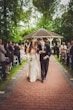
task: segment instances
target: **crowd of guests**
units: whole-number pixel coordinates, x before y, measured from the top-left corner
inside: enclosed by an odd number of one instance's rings
[[[56,44],[54,42],[54,48],[53,46],[54,51],[54,55],[55,53],[59,59],[60,57],[60,61],[64,63],[68,66],[73,70],[73,39],[72,41],[67,43],[63,42],[62,42],[61,46],[58,41]]]
[[[14,65],[14,57],[15,55],[18,60],[18,64],[21,64],[21,60],[20,47],[18,44],[19,43],[12,43],[11,41],[9,42],[2,43],[2,39],[0,39],[0,66],[2,66],[2,72],[1,71],[0,74],[2,73],[2,79],[2,80],[6,80],[7,78],[7,74],[9,71],[11,66],[12,68]],[[58,41],[56,44],[55,42],[53,46],[54,54],[58,56],[57,57],[61,60],[60,61],[64,63],[68,66],[73,70],[73,39],[72,41],[67,43],[63,42],[62,43],[61,45]],[[30,42],[29,43],[25,43],[24,47],[23,45],[24,51],[26,54],[27,52],[26,53],[27,47],[28,47]]]
[[[56,44],[55,42],[53,46],[54,54],[57,55],[57,56],[60,60],[61,62],[66,64],[68,66],[73,70],[73,39],[71,42],[65,43],[67,42],[62,42],[61,45],[58,41]],[[27,48],[27,47],[29,44],[30,43],[26,43],[25,46],[25,53]],[[52,50],[51,49],[51,51],[52,51]]]
[[[18,60],[18,63],[21,64],[20,53],[20,45],[19,47],[18,43],[12,43],[11,41],[9,42],[2,43],[2,39],[0,39],[0,66],[2,66],[2,69],[0,73],[1,75],[2,80],[4,80],[9,79],[7,77],[7,73],[8,73],[11,66],[13,67],[14,65],[14,56],[16,56]]]

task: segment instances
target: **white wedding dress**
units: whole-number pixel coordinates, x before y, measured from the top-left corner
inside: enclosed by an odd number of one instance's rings
[[[33,49],[32,49],[29,55],[29,70],[28,75],[30,83],[31,82],[35,82],[38,78],[40,81],[41,78],[40,65],[38,57],[35,50]]]

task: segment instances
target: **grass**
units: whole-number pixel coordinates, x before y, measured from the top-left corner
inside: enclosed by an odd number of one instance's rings
[[[10,79],[3,81],[1,81],[0,84],[0,89],[2,89],[10,80],[16,73],[16,72],[22,68],[26,62],[26,61],[23,60],[21,63],[21,65],[15,65],[10,71],[10,73],[6,76]]]
[[[66,69],[71,76],[73,76],[73,72],[66,64],[61,62],[59,58],[55,55],[54,54],[55,59]]]

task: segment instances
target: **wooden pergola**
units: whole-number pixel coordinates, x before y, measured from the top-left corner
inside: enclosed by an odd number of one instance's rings
[[[58,39],[61,44],[61,38],[62,40],[63,36],[60,36],[60,35],[53,32],[51,32],[43,28],[42,28],[38,30],[37,31],[25,36],[24,35],[24,40],[28,39],[32,39],[43,38],[47,38],[49,40],[50,44],[50,46],[52,46],[52,42],[54,38]]]

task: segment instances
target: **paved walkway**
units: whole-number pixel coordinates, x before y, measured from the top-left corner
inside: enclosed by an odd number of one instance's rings
[[[41,81],[37,81],[34,83],[30,83],[26,78],[26,72],[24,68],[23,73],[21,77],[17,82],[14,88],[10,91],[9,96],[8,95],[5,101],[4,101],[0,108],[0,110],[73,110],[73,89],[71,87],[70,83],[66,80],[64,76],[60,70],[59,64],[56,61],[53,57],[52,58],[51,56],[49,69],[48,73],[47,78],[44,83],[39,82]],[[21,75],[21,72],[20,73]]]

